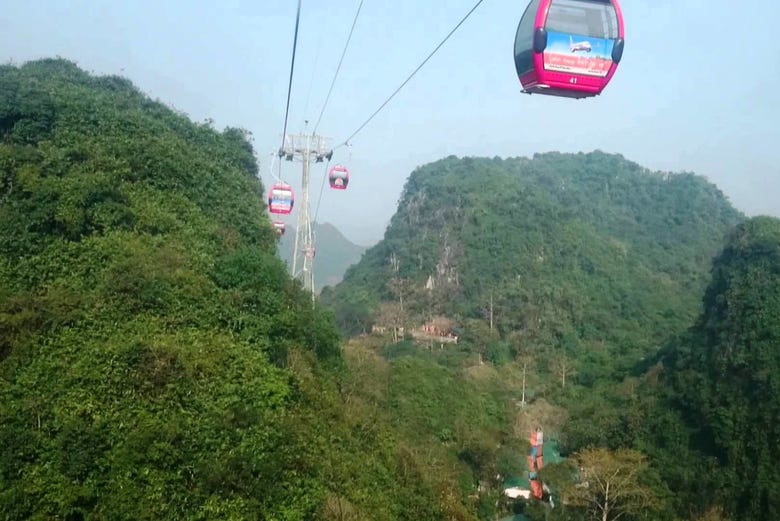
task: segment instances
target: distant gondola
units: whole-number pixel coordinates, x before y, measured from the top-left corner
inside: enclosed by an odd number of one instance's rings
[[[624,47],[624,25],[621,11],[617,0],[532,0],[521,18],[516,35],[514,53],[517,74],[525,92],[577,98],[591,97],[600,94],[612,78],[621,59]]]
[[[284,235],[286,228],[286,226],[284,222],[275,220],[272,224],[278,236],[280,236]]]
[[[283,183],[278,183],[272,186],[268,199],[269,211],[273,214],[290,214],[292,211],[294,203],[294,194],[291,186]]]
[[[346,167],[339,165],[335,165],[330,169],[329,176],[329,183],[331,188],[339,190],[346,190],[349,182],[349,173]]]

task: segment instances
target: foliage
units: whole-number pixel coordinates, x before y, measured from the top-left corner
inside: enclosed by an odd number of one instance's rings
[[[745,520],[771,519],[780,515],[780,472],[775,464],[780,450],[780,428],[776,421],[780,412],[780,355],[777,350],[780,338],[780,220],[758,216],[736,227],[713,266],[712,280],[704,296],[704,311],[694,327],[675,345],[670,348],[663,362],[669,367],[664,379],[673,386],[664,403],[674,404],[685,422],[677,429],[689,435],[682,440],[701,468],[709,464],[703,492],[709,503],[724,506],[729,518]],[[698,480],[683,481],[683,490],[692,496],[700,492],[702,483]]]
[[[371,423],[377,412],[369,402],[357,408],[341,392],[348,379],[333,318],[291,279],[276,254],[276,237],[265,214],[263,190],[248,133],[237,128],[216,132],[146,97],[124,78],[91,76],[65,60],[43,60],[18,67],[0,66],[0,519],[270,519],[442,519],[446,512],[463,508],[460,499],[449,505],[427,479],[419,461],[397,446],[391,426]]]
[[[773,464],[778,454],[780,303],[780,222],[764,217],[739,224],[715,262],[700,312],[710,262],[727,230],[743,219],[712,184],[692,174],[652,173],[616,155],[549,153],[529,159],[444,159],[414,171],[384,238],[347,271],[343,284],[325,290],[315,306],[278,260],[275,235],[266,216],[250,135],[241,129],[214,130],[147,98],[124,78],[91,76],[62,59],[0,67],[0,516],[4,519],[426,519],[489,520],[510,509],[499,497],[504,476],[522,474],[529,428],[544,424],[546,440],[555,436],[569,463],[546,467],[542,475],[565,500],[560,510],[529,502],[523,513],[532,519],[586,519],[589,507],[601,505],[601,519],[630,518],[649,507],[655,520],[778,518],[780,475]],[[578,488],[572,479],[580,466],[593,475],[623,477],[624,502],[606,503],[596,487]],[[459,336],[458,344],[422,347],[411,342],[408,332],[424,323]],[[364,335],[340,347],[336,324],[346,333],[365,334],[375,325],[388,327],[395,341]]]
[[[474,417],[463,420],[485,438],[506,428],[500,421],[515,423],[516,430],[482,454],[478,446],[461,453],[465,462],[488,461],[507,472],[516,468],[505,449],[527,438],[527,425],[554,425],[563,454],[571,455],[595,448],[613,454],[651,455],[639,465],[658,520],[697,515],[713,504],[711,462],[688,449],[689,428],[659,392],[659,352],[694,323],[711,262],[729,229],[743,219],[716,187],[697,175],[651,172],[616,155],[595,152],[587,154],[541,154],[529,159],[448,158],[419,168],[411,175],[383,240],[364,254],[360,262],[348,270],[342,283],[324,292],[321,300],[334,308],[338,325],[348,335],[367,331],[366,323],[409,330],[443,315],[452,321],[460,342],[440,353],[402,342],[380,351],[391,361],[391,379],[404,368],[403,358],[445,394],[454,393],[460,371],[496,370],[506,381],[487,385],[494,398],[510,404],[525,402],[524,408],[487,428]],[[444,398],[422,415],[440,430],[439,442],[452,444],[452,432],[439,428],[441,411],[458,411],[460,407]],[[428,393],[425,381],[405,388],[403,404],[415,403]],[[555,419],[546,424],[537,408],[546,398],[556,409]],[[408,432],[418,434],[430,431],[430,425],[416,423]],[[528,516],[542,518],[548,514],[529,504]],[[416,415],[408,410],[397,420],[401,426]],[[584,516],[583,509],[569,506],[570,515]],[[442,365],[435,377],[431,363]]]
[[[334,308],[339,325],[345,333],[357,333],[364,318],[352,317],[370,307],[376,322],[382,302],[402,299],[407,327],[416,327],[439,315],[451,317],[466,331],[465,342],[483,356],[492,340],[476,330],[492,316],[498,339],[516,338],[515,347],[523,351],[543,350],[545,359],[573,360],[580,383],[590,384],[606,376],[625,375],[641,358],[655,353],[670,337],[688,327],[698,311],[697,294],[704,288],[709,260],[716,252],[726,231],[741,218],[720,192],[703,178],[688,174],[652,173],[618,156],[595,152],[588,154],[542,154],[530,159],[447,158],[419,168],[411,175],[382,242],[367,250],[360,262],[348,270],[342,283],[321,298]],[[498,346],[491,346],[492,358],[501,361],[507,359]]]
[[[563,505],[585,507],[591,514],[590,520],[612,521],[626,517],[638,518],[640,514],[645,514],[658,508],[659,502],[651,487],[645,483],[650,469],[645,457],[636,451],[623,449],[613,452],[603,449],[585,449],[574,456],[564,467],[570,467],[569,477],[558,475],[559,480],[553,479],[549,482],[557,484]],[[571,475],[577,475],[576,480],[571,479]]]

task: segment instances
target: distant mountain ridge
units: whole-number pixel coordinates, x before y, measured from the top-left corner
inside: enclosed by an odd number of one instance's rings
[[[314,262],[314,281],[315,291],[319,293],[325,286],[331,286],[339,283],[348,267],[359,261],[366,248],[350,241],[333,225],[329,223],[314,223],[313,228],[315,236],[316,254]],[[288,225],[285,234],[279,241],[279,255],[288,266],[292,266],[292,261],[296,228]]]

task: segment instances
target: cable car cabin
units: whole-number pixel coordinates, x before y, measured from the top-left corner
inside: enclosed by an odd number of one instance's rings
[[[329,182],[331,188],[339,190],[346,190],[349,182],[349,173],[346,167],[339,165],[335,165],[330,169],[329,176]]]
[[[269,210],[271,214],[289,214],[292,212],[294,201],[294,194],[291,186],[281,183],[276,183],[272,188],[268,198]]]
[[[599,95],[612,78],[623,54],[624,44],[624,25],[621,11],[617,0],[531,0],[520,21],[516,35],[514,54],[517,73],[525,93],[535,93],[576,98],[589,97]]]
[[[284,222],[275,220],[272,224],[276,232],[279,237],[283,236],[285,233],[286,226]]]

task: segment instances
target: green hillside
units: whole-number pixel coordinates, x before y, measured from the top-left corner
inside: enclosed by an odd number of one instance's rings
[[[368,250],[337,287],[324,289],[321,300],[334,308],[339,326],[347,334],[404,327],[398,344],[387,333],[373,340],[357,340],[389,361],[390,381],[409,380],[401,401],[387,404],[392,420],[418,447],[435,435],[454,442],[461,463],[478,462],[474,468],[488,494],[497,486],[486,475],[524,478],[528,434],[533,426],[543,425],[546,433],[557,439],[568,463],[548,466],[543,475],[564,501],[586,508],[591,500],[571,480],[575,462],[590,462],[598,454],[595,471],[622,468],[637,478],[638,496],[619,506],[628,514],[653,510],[658,519],[689,519],[714,504],[703,495],[691,502],[694,492],[675,495],[672,490],[702,490],[695,475],[708,469],[696,456],[667,450],[681,445],[677,438],[667,446],[649,434],[655,431],[685,432],[668,404],[664,409],[659,393],[657,361],[664,348],[692,325],[701,311],[701,296],[710,278],[711,263],[731,229],[744,218],[715,186],[697,175],[651,172],[617,155],[595,152],[587,154],[542,154],[530,159],[447,158],[419,168],[411,175],[383,240]],[[457,345],[412,344],[408,333],[426,323],[448,324],[459,339]],[[502,511],[522,512],[531,519],[568,519],[566,509],[550,511],[533,502],[506,506]],[[480,406],[470,406],[471,418],[458,420],[460,405],[478,396],[490,397]],[[453,404],[446,397],[458,396],[461,388],[470,393]],[[492,421],[481,420],[475,411],[494,413]],[[432,406],[428,394],[438,396],[440,406]],[[429,420],[403,428],[419,416]]]
[[[713,184],[694,174],[653,173],[617,155],[552,153],[513,159],[446,158],[413,171],[383,241],[361,254],[327,224],[319,228],[317,261],[324,267],[354,262],[339,285],[325,288],[316,305],[289,275],[266,211],[255,156],[246,131],[199,125],[143,94],[124,78],[91,76],[65,60],[45,60],[0,68],[0,519],[377,520],[490,521],[504,517],[537,521],[604,519],[692,521],[775,519],[778,515],[777,376],[780,221],[768,218],[744,219]],[[501,493],[506,480],[525,481],[529,431],[543,425],[548,449],[559,446],[563,461],[548,457],[540,476],[560,505],[507,500]],[[596,476],[621,476],[608,514],[600,514]],[[433,325],[458,343],[412,338],[422,324]],[[355,337],[341,344],[337,328]]]
[[[145,96],[124,78],[91,76],[65,60],[44,60],[19,66],[0,66],[0,519],[42,519],[236,519],[443,519],[448,503],[429,480],[398,477],[416,458],[399,450],[389,426],[371,420],[376,411],[350,412],[341,393],[344,365],[334,323],[290,278],[276,254],[276,240],[266,213],[256,161],[245,132],[233,128],[221,132],[196,123]],[[448,501],[460,506],[460,496]]]
[[[386,303],[403,301],[404,315],[401,319],[407,327],[415,327],[437,315],[448,315],[465,331],[485,340],[490,336],[478,331],[488,322],[491,306],[496,338],[514,339],[515,350],[540,350],[588,359],[580,379],[594,378],[606,368],[623,371],[664,344],[670,335],[684,330],[695,318],[711,261],[728,229],[743,218],[716,187],[697,175],[651,172],[617,155],[595,152],[587,154],[551,153],[515,159],[448,158],[418,168],[409,177],[397,210],[382,241],[367,251],[360,262],[348,270],[341,285],[324,292],[321,299],[335,308],[338,323],[346,333],[356,333],[378,322],[387,322]]]
[[[313,229],[316,247],[316,256],[314,262],[314,284],[315,290],[318,294],[325,286],[333,286],[340,282],[348,267],[358,262],[366,248],[353,243],[348,239],[334,226],[328,223],[313,223]],[[292,265],[293,252],[295,240],[295,226],[288,226],[285,235],[279,240],[279,255],[288,266]]]
[[[780,514],[780,473],[776,465],[780,451],[780,428],[776,421],[780,412],[780,264],[780,219],[758,217],[741,224],[732,234],[714,264],[711,281],[703,298],[704,310],[694,326],[663,357],[664,372],[660,387],[665,391],[657,407],[649,410],[652,438],[659,467],[687,505],[720,506],[731,519],[748,521],[779,518]]]

